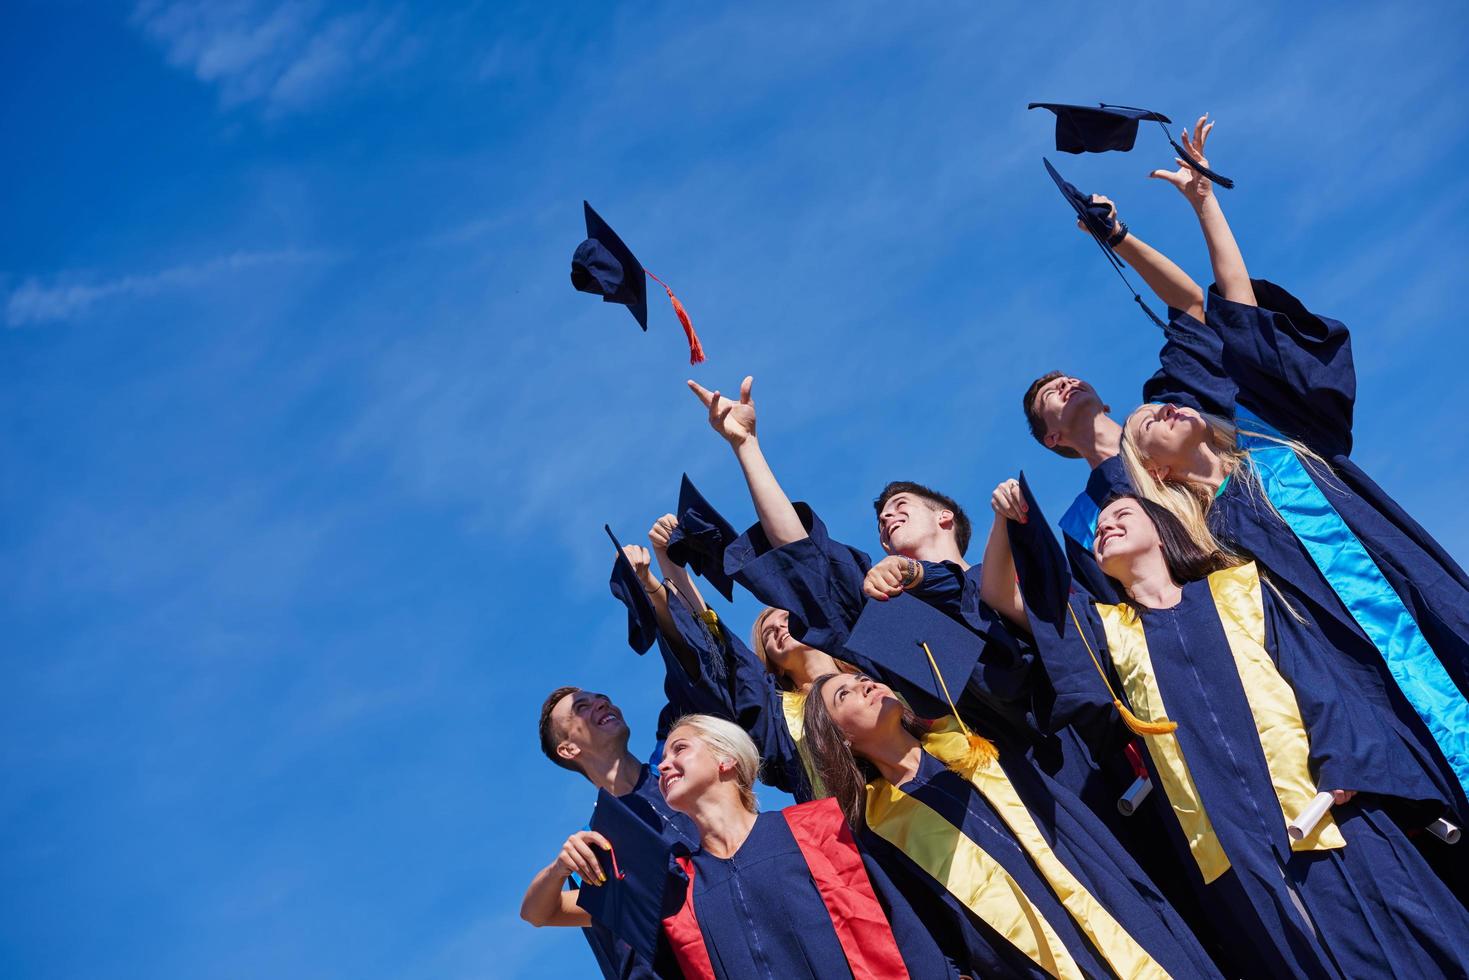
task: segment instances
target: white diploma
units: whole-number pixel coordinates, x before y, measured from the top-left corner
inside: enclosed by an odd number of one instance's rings
[[[1444,819],[1440,818],[1428,826],[1428,830],[1438,838],[1449,844],[1456,844],[1459,840],[1461,835],[1460,828]]]
[[[1125,816],[1131,816],[1150,793],[1152,787],[1151,780],[1146,777],[1140,777],[1135,780],[1118,800],[1117,805],[1119,812]]]
[[[1288,835],[1293,842],[1299,841],[1310,835],[1332,805],[1333,797],[1331,792],[1319,792],[1301,813],[1287,825]]]

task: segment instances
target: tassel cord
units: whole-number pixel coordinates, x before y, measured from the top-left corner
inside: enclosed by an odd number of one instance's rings
[[[1112,698],[1112,703],[1128,729],[1138,735],[1156,735],[1169,734],[1177,730],[1177,724],[1165,718],[1158,721],[1144,721],[1136,716],[1121,700],[1113,689],[1105,672],[1090,644],[1068,597],[1067,606],[1073,622],[1086,649]]]

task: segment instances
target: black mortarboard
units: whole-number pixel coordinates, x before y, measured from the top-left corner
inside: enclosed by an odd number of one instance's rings
[[[1043,157],[1044,166],[1065,199],[1075,212],[1103,253],[1108,262],[1118,274],[1137,303],[1154,323],[1161,328],[1166,328],[1165,324],[1147,305],[1123,272],[1124,263],[1108,242],[1110,231],[1107,225],[1107,215],[1111,212],[1105,205],[1093,204],[1090,195],[1083,194],[1061,176],[1048,159]]]
[[[654,610],[645,588],[639,580],[623,552],[622,547],[607,524],[604,528],[616,551],[614,564],[609,583],[612,594],[626,606],[628,615],[628,643],[639,654],[645,653],[655,642],[658,628]]]
[[[1079,154],[1084,152],[1129,151],[1133,148],[1139,124],[1142,120],[1157,122],[1176,153],[1188,166],[1226,189],[1234,188],[1233,181],[1209,169],[1173,139],[1168,127],[1171,120],[1162,114],[1144,109],[1098,103],[1096,107],[1045,103],[1029,103],[1028,109],[1043,108],[1056,114],[1056,147],[1058,151]]]
[[[724,571],[724,552],[728,544],[739,538],[737,532],[701,494],[684,473],[681,484],[678,507],[678,525],[670,535],[667,551],[669,559],[679,565],[688,567],[705,579],[728,600],[733,600],[733,579]]]
[[[626,305],[645,332],[647,328],[646,276],[641,264],[621,239],[585,200],[584,207],[587,239],[577,247],[572,260],[571,280],[577,290],[603,296],[604,302]]]
[[[583,883],[576,902],[580,907],[651,963],[657,959],[663,920],[677,912],[686,897],[687,879],[674,860],[673,842],[622,801],[601,789],[589,826],[613,845],[610,852],[593,845],[606,880],[601,886]]]
[[[901,594],[885,601],[867,601],[845,645],[854,662],[892,684],[921,716],[933,718],[947,715],[954,709],[985,648],[985,639],[959,622],[912,595]]]
[[[628,247],[603,219],[584,201],[584,208],[587,239],[578,246],[572,258],[571,281],[577,290],[603,296],[603,301],[626,305],[643,330],[647,330],[647,312],[646,278],[651,277],[664,287],[688,339],[691,363],[700,363],[706,358],[687,312],[670,288],[643,266]]]

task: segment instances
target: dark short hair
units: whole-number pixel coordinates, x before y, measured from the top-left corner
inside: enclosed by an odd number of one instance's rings
[[[1067,458],[1081,458],[1081,454],[1075,450],[1058,445],[1054,446],[1047,446],[1044,439],[1047,434],[1045,421],[1035,407],[1036,400],[1041,388],[1057,378],[1065,376],[1063,371],[1051,371],[1042,375],[1032,382],[1024,394],[1022,406],[1031,434],[1036,441],[1057,454]]]
[[[964,510],[955,500],[924,485],[909,481],[893,481],[886,485],[874,501],[874,507],[879,518],[889,498],[901,493],[910,493],[925,500],[932,505],[934,509],[947,509],[953,513],[956,544],[961,554],[965,553],[970,542],[972,530],[970,520]]]
[[[1179,585],[1205,578],[1214,572],[1236,564],[1230,557],[1218,551],[1208,551],[1201,547],[1178,517],[1161,505],[1133,493],[1114,493],[1103,503],[1102,510],[1118,500],[1127,499],[1137,504],[1153,523],[1157,531],[1162,552],[1170,577]]]
[[[563,768],[580,773],[580,768],[572,761],[560,756],[556,750],[561,740],[559,732],[553,731],[552,713],[557,704],[565,697],[581,689],[575,686],[563,686],[555,689],[547,696],[541,708],[539,718],[539,737],[541,750],[552,762]]]

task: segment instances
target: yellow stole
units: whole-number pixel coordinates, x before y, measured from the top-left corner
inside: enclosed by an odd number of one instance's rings
[[[1293,691],[1279,673],[1265,648],[1265,625],[1258,570],[1254,562],[1212,573],[1207,580],[1252,714],[1285,823],[1306,807],[1317,792],[1309,771],[1309,743]],[[1231,865],[1213,829],[1175,733],[1142,735],[1165,791],[1206,883],[1213,882]],[[1167,710],[1153,668],[1142,622],[1132,606],[1097,604],[1111,656],[1133,712],[1144,721],[1167,718]],[[1291,845],[1293,850],[1324,850],[1346,845],[1329,812],[1311,835]]]
[[[968,909],[1054,978],[1084,978],[1084,974],[1058,935],[1002,865],[935,810],[885,780],[876,780],[867,786],[866,817],[868,827],[903,852],[942,885]],[[998,813],[1062,905],[1118,976],[1126,978],[1165,978],[1169,975],[1087,890],[1054,853],[993,755],[979,752],[954,719],[944,719],[923,739],[924,749],[964,777]]]

